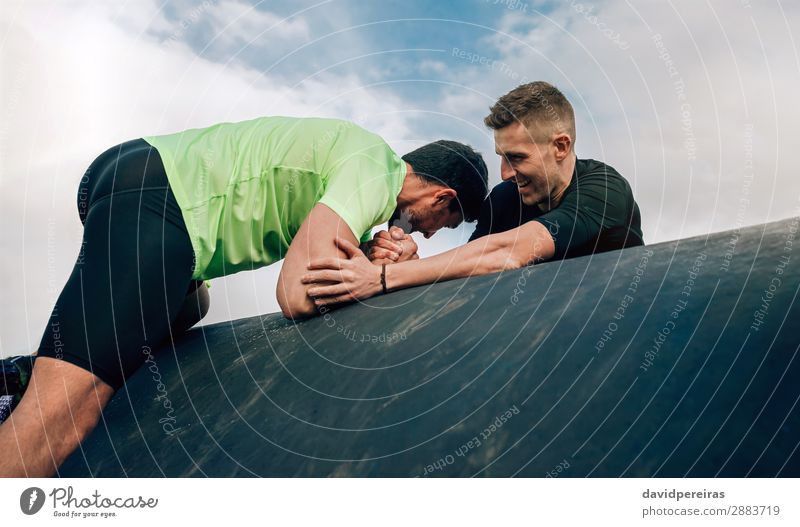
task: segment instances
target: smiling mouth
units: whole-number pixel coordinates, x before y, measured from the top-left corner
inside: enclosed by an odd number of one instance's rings
[[[530,181],[529,180],[525,180],[524,182],[517,181],[517,187],[519,188],[523,188],[527,187],[530,183]]]

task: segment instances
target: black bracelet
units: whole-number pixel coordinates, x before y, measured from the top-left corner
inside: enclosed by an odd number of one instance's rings
[[[381,283],[383,295],[388,293],[386,282],[386,263],[382,264],[381,279]]]

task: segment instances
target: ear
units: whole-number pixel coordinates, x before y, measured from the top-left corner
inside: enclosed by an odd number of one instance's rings
[[[439,187],[437,191],[433,194],[434,204],[435,207],[449,207],[452,200],[456,198],[457,193],[454,189],[447,187]]]
[[[555,155],[556,161],[562,161],[568,157],[571,152],[572,146],[572,139],[567,133],[559,133],[553,139],[553,143],[555,150]]]

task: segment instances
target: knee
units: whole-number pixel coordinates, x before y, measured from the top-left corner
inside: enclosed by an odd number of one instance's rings
[[[197,290],[198,312],[199,316],[198,321],[205,317],[209,310],[210,306],[210,296],[207,285],[203,284]]]
[[[210,295],[206,286],[202,284],[193,292],[186,297],[180,310],[172,324],[172,328],[173,334],[179,334],[189,329],[200,321],[208,312],[210,305]]]
[[[87,435],[94,427],[101,414],[103,409],[114,394],[114,389],[90,372],[73,364],[57,359],[46,357],[38,357],[35,363],[29,386],[11,417],[37,423],[46,428],[55,425],[57,429],[61,428],[55,423],[63,423],[81,439]],[[67,429],[61,429],[62,434]]]

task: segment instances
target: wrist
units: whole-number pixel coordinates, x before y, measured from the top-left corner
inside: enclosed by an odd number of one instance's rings
[[[385,281],[387,292],[391,292],[398,289],[396,269],[397,265],[387,265],[385,272]]]
[[[384,276],[384,270],[385,266],[381,264],[373,266],[374,272],[373,286],[373,290],[370,296],[375,296],[381,294],[383,289],[382,282],[382,276]]]
[[[386,264],[381,265],[381,277],[380,275],[381,289],[383,294],[387,294],[388,290],[386,282]]]

